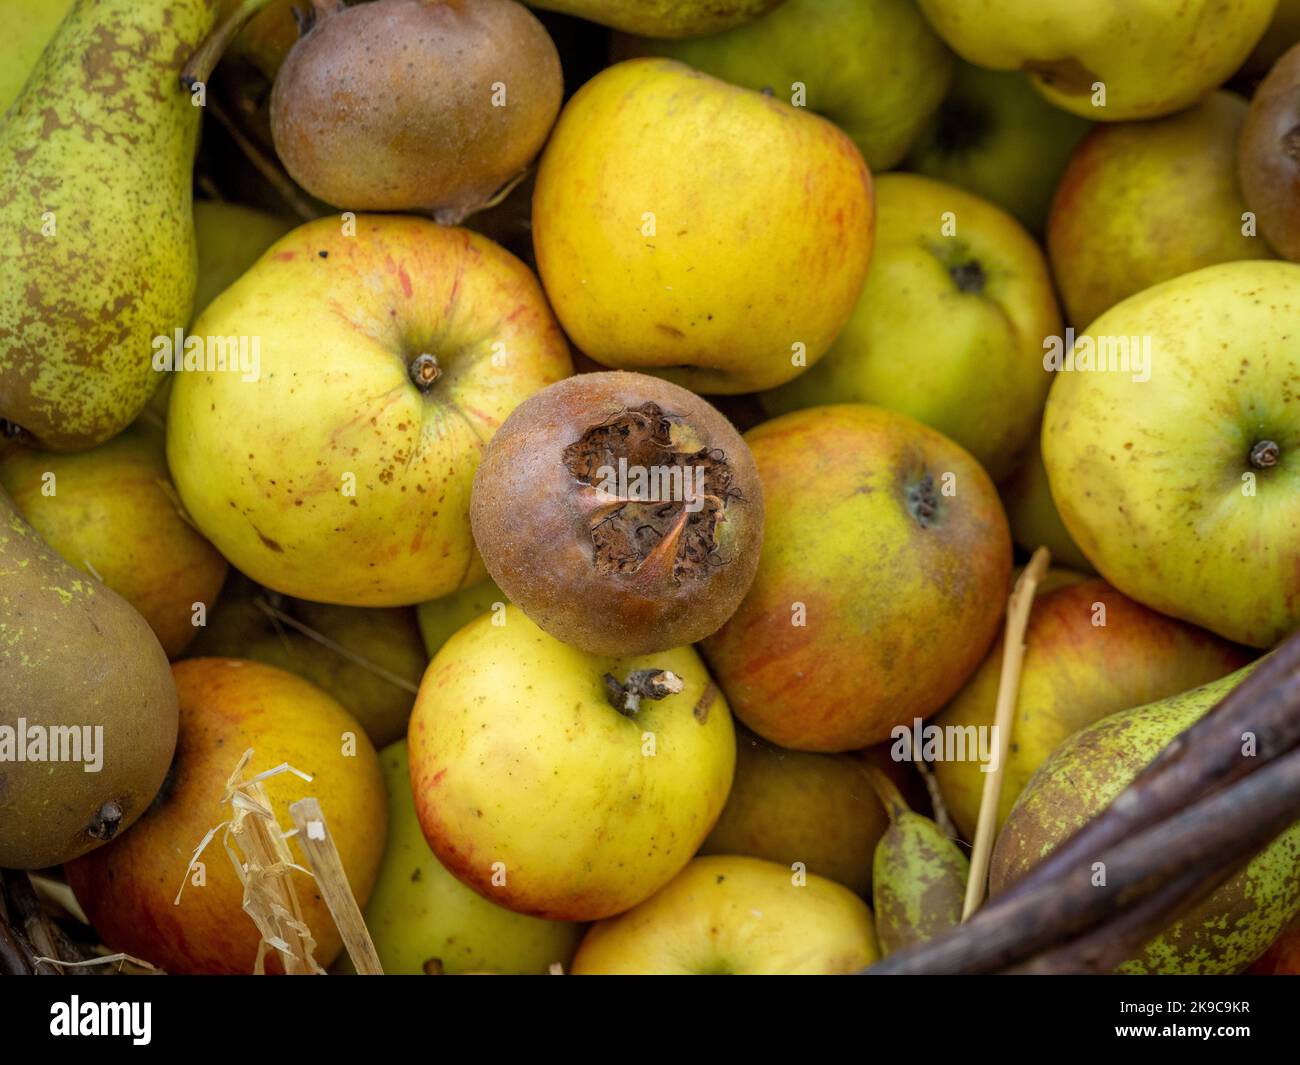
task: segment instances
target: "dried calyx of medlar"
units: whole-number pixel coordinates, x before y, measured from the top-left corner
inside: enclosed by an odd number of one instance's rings
[[[726,418],[702,398],[674,384],[637,373],[607,372],[577,375],[552,385],[517,407],[490,441],[474,481],[471,508],[473,535],[489,571],[504,593],[542,628],[563,642],[592,653],[613,656],[641,655],[693,643],[716,631],[733,614],[754,578],[762,542],[764,506],[756,468],[747,445]]]

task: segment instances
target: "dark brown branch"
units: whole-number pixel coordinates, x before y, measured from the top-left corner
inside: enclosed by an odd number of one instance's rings
[[[1139,921],[1129,917],[1123,933],[1145,941],[1168,925],[1195,897],[1192,880],[1212,886],[1300,817],[1300,748],[1255,770],[1248,778],[1208,796],[1165,821],[1103,851],[1085,855],[1052,879],[1035,882],[1012,896],[1002,895],[964,926],[914,950],[898,953],[867,971],[874,975],[917,973],[978,973],[1006,969],[1104,923],[1109,915],[1148,901]],[[1093,862],[1105,863],[1107,886],[1097,887],[1090,881]]]

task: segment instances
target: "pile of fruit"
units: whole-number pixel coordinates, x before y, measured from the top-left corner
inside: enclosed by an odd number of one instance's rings
[[[1101,821],[1178,735],[1224,787],[1293,748],[1300,726],[1293,634],[1300,626],[1300,0],[729,0],[0,0],[0,770],[0,971],[50,972],[71,961],[112,972],[849,973],[955,942],[1052,853],[1105,896],[1107,871],[1065,841]],[[1235,864],[1179,869],[1180,897],[1091,967],[1143,973],[1300,972],[1300,806],[1259,775],[1252,795],[1282,821]],[[1278,727],[1194,728],[1257,697]]]

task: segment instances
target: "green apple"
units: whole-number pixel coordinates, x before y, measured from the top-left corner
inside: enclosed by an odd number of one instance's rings
[[[419,605],[417,609],[417,621],[426,652],[431,659],[454,633],[474,619],[495,609],[502,610],[509,601],[491,578],[460,591]]]
[[[583,85],[564,107],[539,164],[533,207],[533,236],[538,269],[556,315],[577,348],[606,367],[652,373],[697,392],[735,394],[773,387],[795,377],[822,356],[847,321],[866,274],[872,246],[873,212],[871,175],[860,153],[844,132],[809,110],[727,83],[669,59],[644,57],[609,66]]]
[[[189,650],[189,657],[209,656],[250,659],[272,665],[304,677],[323,689],[357,718],[374,744],[381,747],[404,735],[416,691],[428,660],[412,609],[343,607],[297,600],[263,589],[237,573],[230,577],[208,622]]]
[[[952,55],[930,28],[911,0],[787,0],[774,10],[735,29],[705,37],[666,40],[615,35],[613,51],[617,59],[654,54],[676,59],[714,76],[757,91],[766,91],[822,114],[851,136],[873,171],[895,167],[939,104],[951,75]]]
[[[1089,0],[1045,4],[1040,0],[919,0],[921,8],[941,37],[970,63],[998,70],[1025,70],[1041,93],[1054,104],[1083,117],[1103,121],[1123,121],[1167,115],[1191,105],[1228,79],[1246,58],[1267,27],[1278,0],[1145,0],[1141,3]]]
[[[1037,245],[1014,219],[999,208],[960,189],[916,174],[890,173],[876,181],[878,219],[875,250],[865,284],[848,324],[822,360],[793,381],[761,398],[773,414],[816,405],[852,402],[871,403],[904,413],[944,433],[972,453],[995,479],[1011,472],[1036,431],[1051,378],[1043,367],[1044,338],[1061,333],[1061,323],[1045,259]]]
[[[227,572],[226,559],[189,523],[179,509],[166,467],[163,432],[144,416],[114,438],[87,451],[58,453],[15,446],[0,452],[0,485],[43,539],[76,568],[91,574],[129,602],[147,621],[170,659],[179,656],[196,637],[203,612],[212,608]]]
[[[1027,450],[1027,456],[1017,471],[998,485],[1016,547],[1030,554],[1040,546],[1047,546],[1054,567],[1060,565],[1084,574],[1093,573],[1093,566],[1074,542],[1062,521],[1052,498],[1039,440],[1035,438]]]
[[[512,974],[545,973],[557,962],[567,968],[585,926],[544,920],[512,912],[481,897],[450,874],[434,855],[423,837],[412,797],[406,740],[391,744],[379,753],[388,792],[388,842],[364,917],[386,974],[488,972]]]
[[[982,197],[1010,212],[1033,234],[1042,234],[1055,186],[1075,145],[1090,127],[1090,123],[1046,102],[1031,86],[1022,72],[993,71],[958,61],[948,92],[934,117],[915,142],[906,162],[906,168],[957,186]]]
[[[490,614],[468,624],[444,644],[425,673],[409,726],[411,778],[419,821],[434,852],[454,875],[490,900],[521,913],[561,920],[594,920],[622,912],[651,896],[685,866],[716,822],[731,787],[736,743],[728,705],[693,648],[683,647],[638,658],[610,659],[571,648],[542,631],[518,607],[506,606],[499,625]],[[633,683],[642,672],[671,673],[676,680],[634,706],[610,689]]]
[[[1165,698],[1215,680],[1245,665],[1252,657],[1238,647],[1193,626],[1161,615],[1127,598],[1100,579],[1072,583],[1037,595],[1029,616],[1019,688],[998,811],[999,828],[1032,775],[1070,735],[1112,713]],[[931,723],[941,728],[987,728],[993,725],[1005,642],[999,638],[975,675]],[[985,780],[990,767],[974,759],[935,762],[933,769],[948,811],[966,839],[973,839]]]
[[[573,975],[776,975],[853,973],[875,962],[879,956],[872,916],[865,903],[845,887],[814,875],[801,875],[784,866],[750,857],[717,856],[697,858],[660,892],[631,911],[594,925],[584,938],[573,964]]]
[[[735,780],[720,819],[698,853],[744,855],[771,860],[788,868],[798,861],[809,872],[841,883],[862,896],[869,895],[874,850],[889,821],[870,784],[866,763],[858,756],[808,753],[777,747],[745,730],[738,729]]]
[[[889,738],[896,726],[936,712],[978,667],[999,626],[1010,581],[1011,544],[1005,516],[992,483],[980,465],[952,440],[910,418],[881,408],[848,404],[800,410],[764,423],[745,434],[764,486],[765,530],[757,576],[735,615],[701,646],[737,717],[768,741],[793,749],[826,752],[854,751]]]
[[[1098,126],[1079,144],[1063,174],[1053,202],[1047,230],[1047,246],[1055,278],[1070,321],[1080,330],[1122,299],[1159,282],[1220,262],[1274,257],[1263,236],[1243,233],[1246,208],[1236,175],[1236,145],[1249,107],[1239,96],[1218,91],[1194,107],[1173,116],[1146,122]]]
[[[510,254],[478,234],[407,216],[344,216],[308,222],[275,244],[201,315],[185,345],[185,371],[176,373],[168,416],[168,460],[182,500],[197,525],[235,566],[257,582],[287,595],[349,606],[401,606],[436,598],[477,582],[486,575],[471,538],[468,505],[474,473],[486,442],[518,402],[572,372],[569,351],[533,274]],[[219,368],[217,346],[224,337],[227,351],[238,343],[242,365]]]
[[[1248,261],[1211,266],[1149,288],[1105,312],[1076,342],[1066,369],[1056,374],[1043,422],[1042,449],[1053,498],[1071,535],[1103,577],[1126,595],[1165,614],[1191,621],[1227,638],[1255,647],[1270,647],[1300,625],[1300,567],[1296,563],[1296,530],[1300,528],[1300,361],[1300,265],[1275,261]]]

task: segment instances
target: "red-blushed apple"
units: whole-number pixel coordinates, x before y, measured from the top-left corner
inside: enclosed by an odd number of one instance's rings
[[[1253,656],[1243,649],[1194,626],[1164,616],[1129,599],[1098,578],[1039,593],[1030,611],[1007,764],[1004,772],[997,824],[1001,825],[1032,775],[1070,735],[1110,714],[1171,696],[1215,680],[1245,665]],[[993,725],[1003,654],[1004,640],[999,636],[975,675],[930,723],[940,728],[958,728],[969,737]],[[980,762],[970,747],[964,760],[935,760],[933,769],[949,813],[967,840],[973,839],[985,780],[992,764]]]
[[[168,460],[182,500],[197,525],[234,566],[266,587],[300,598],[351,606],[401,606],[448,594],[486,576],[469,531],[468,498],[481,451],[504,418],[527,396],[572,373],[570,355],[534,275],[514,256],[477,234],[406,216],[347,216],[312,221],[285,236],[206,310],[193,327],[176,373],[168,418]]]
[[[109,845],[64,866],[76,898],[105,944],[176,974],[247,974],[253,971],[261,934],[242,908],[243,888],[222,845],[220,831],[200,858],[202,869],[186,873],[192,855],[209,830],[231,816],[231,807],[219,804],[230,776],[246,749],[255,750],[244,779],[284,763],[313,776],[310,783],[285,772],[263,782],[280,825],[291,826],[287,805],[306,796],[318,797],[354,896],[364,906],[375,880],[385,842],[386,798],[378,757],[357,721],[319,688],[283,670],[250,661],[211,658],[185,660],[172,667],[180,702],[180,728],[175,759],[158,799],[133,828]],[[305,920],[316,941],[315,958],[324,968],[338,955],[342,944],[329,912],[311,877],[296,871],[291,875]],[[296,842],[290,841],[297,864],[308,866]],[[267,950],[268,972],[280,964],[273,950]]]
[[[426,838],[441,862],[457,877],[491,901],[522,913],[562,920],[595,920],[627,910],[654,893],[682,869],[714,826],[731,787],[735,760],[734,734],[727,702],[690,646],[622,660],[582,652],[551,638],[514,605],[472,621],[443,644],[422,680],[409,728],[410,772],[417,813]]]
[[[866,904],[845,886],[762,859],[738,856],[698,857],[652,898],[626,913],[594,925],[584,939],[573,962],[573,975],[741,975],[848,974],[872,964],[879,956],[872,916]]]
[[[1219,262],[1274,257],[1264,237],[1250,232],[1244,218],[1247,207],[1237,183],[1236,147],[1247,113],[1247,103],[1231,92],[1216,92],[1194,107],[1171,116],[1147,122],[1097,125],[1079,144],[1059,180],[1045,235],[1053,273],[1071,324],[1079,331],[1089,327],[1096,317],[1125,298],[1164,280]]]
[[[1008,526],[993,484],[975,459],[945,436],[903,415],[861,404],[808,408],[767,422],[745,434],[762,480],[766,506],[765,536],[757,576],[735,615],[702,648],[736,715],[761,736],[782,746],[811,751],[848,751],[885,740],[894,727],[937,711],[975,670],[996,634],[1008,592],[1012,557]]]

